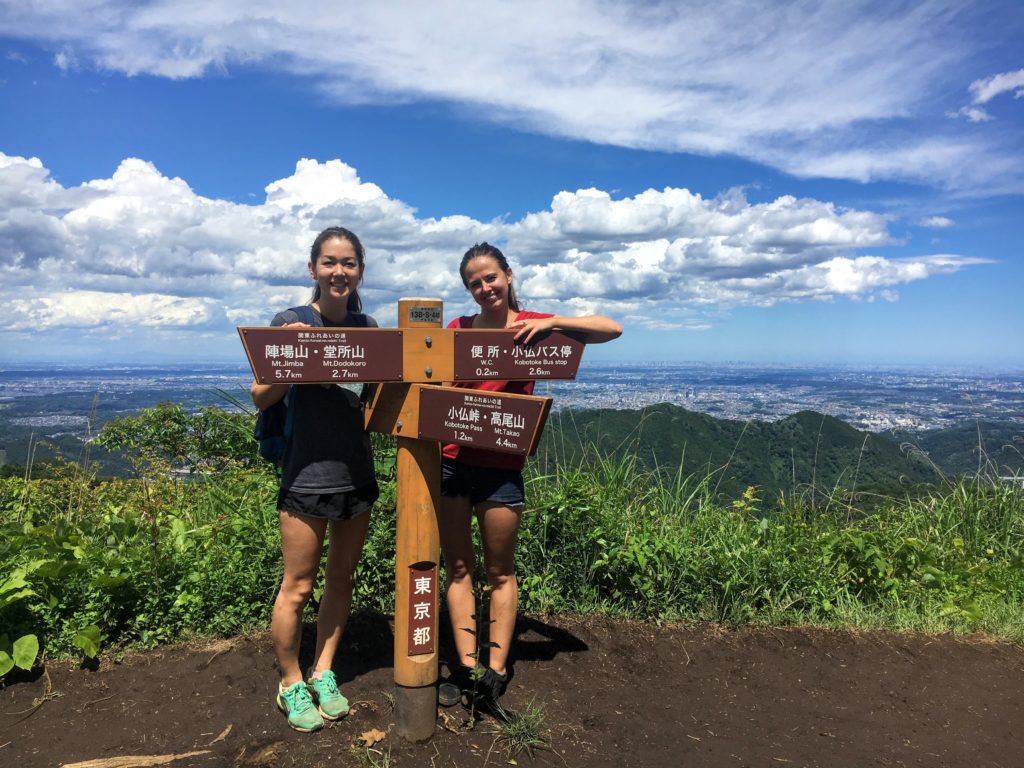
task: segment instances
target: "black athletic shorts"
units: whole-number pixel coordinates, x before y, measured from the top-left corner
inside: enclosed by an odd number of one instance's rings
[[[442,466],[441,495],[451,497],[468,496],[472,505],[485,501],[512,507],[524,506],[525,494],[523,475],[519,470],[485,467],[466,464],[443,456]]]
[[[283,489],[279,493],[277,504],[278,510],[304,516],[337,521],[349,520],[359,515],[369,512],[379,496],[379,488],[375,482],[350,491],[318,495],[296,493]]]

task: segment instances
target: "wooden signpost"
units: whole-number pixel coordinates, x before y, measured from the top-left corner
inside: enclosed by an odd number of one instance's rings
[[[494,379],[571,379],[576,377],[584,345],[577,335],[553,332],[527,346],[514,343],[515,331],[441,329],[443,304],[439,299],[408,298],[399,300],[397,329],[242,327],[238,329],[256,380],[262,383],[379,383],[366,407],[366,429],[397,437],[397,532],[394,642],[396,732],[409,741],[425,741],[433,735],[437,715],[439,558],[440,550],[437,517],[440,500],[440,443],[447,442],[530,456],[536,448],[551,405],[551,398],[488,392],[439,384]]]

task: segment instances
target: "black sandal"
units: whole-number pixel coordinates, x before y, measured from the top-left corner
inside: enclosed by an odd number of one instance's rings
[[[483,675],[477,683],[478,692],[486,698],[491,703],[496,703],[499,698],[505,693],[512,676],[512,672],[511,667],[507,668],[506,673],[501,674],[488,667],[485,671]]]
[[[463,700],[463,692],[472,688],[473,684],[471,676],[472,669],[460,664],[449,667],[449,677],[438,684],[438,705],[445,707],[451,707]]]

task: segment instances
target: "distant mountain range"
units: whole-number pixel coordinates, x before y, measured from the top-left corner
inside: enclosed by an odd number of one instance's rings
[[[712,471],[721,472],[720,490],[731,492],[754,484],[772,493],[814,485],[824,490],[839,486],[866,490],[938,481],[943,475],[973,473],[979,470],[979,443],[983,454],[981,470],[992,476],[1024,473],[1024,425],[1005,423],[970,424],[918,433],[877,433],[861,431],[836,418],[806,410],[774,422],[723,420],[665,403],[637,410],[571,410],[551,415],[535,461],[576,464],[588,460],[588,449],[596,448],[604,455],[634,454],[642,467],[675,473],[682,464],[682,473],[704,475]]]

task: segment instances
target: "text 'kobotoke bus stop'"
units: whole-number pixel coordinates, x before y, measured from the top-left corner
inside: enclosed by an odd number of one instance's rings
[[[436,721],[437,643],[440,545],[437,520],[440,492],[440,443],[450,443],[530,456],[535,450],[552,402],[550,398],[441,386],[445,382],[575,378],[584,346],[580,336],[554,331],[526,346],[514,343],[515,330],[442,329],[442,302],[438,299],[405,298],[398,301],[398,328],[286,328],[240,327],[238,331],[258,383],[377,383],[364,412],[367,429],[397,437],[397,538],[394,631],[394,662],[396,729],[401,737],[418,742],[432,737]]]

